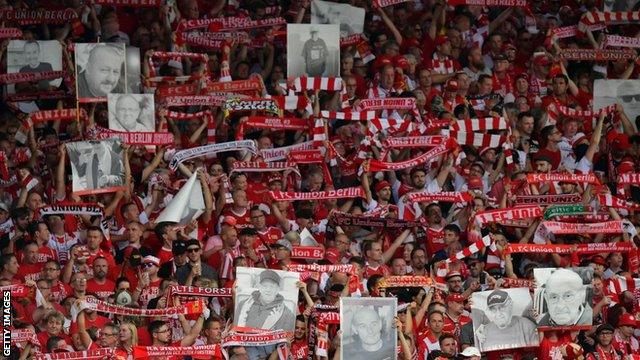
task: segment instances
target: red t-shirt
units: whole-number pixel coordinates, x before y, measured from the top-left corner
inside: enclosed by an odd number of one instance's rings
[[[105,284],[98,284],[94,277],[93,279],[88,280],[87,283],[86,291],[90,293],[94,293],[100,300],[106,301],[107,298],[115,292],[115,283],[109,279],[105,279]]]
[[[35,264],[21,264],[18,271],[17,276],[24,278],[26,282],[26,280],[30,280],[37,281],[40,277],[41,272],[44,266],[44,263],[37,263]]]
[[[307,359],[308,353],[308,344],[307,339],[302,339],[300,340],[296,340],[291,343],[291,352],[294,359],[302,360],[303,359]]]

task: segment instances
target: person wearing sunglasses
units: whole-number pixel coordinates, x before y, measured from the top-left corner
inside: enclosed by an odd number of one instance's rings
[[[634,120],[640,115],[640,88],[638,88],[636,81],[622,81],[616,90],[617,98],[621,103],[624,110],[629,119]]]
[[[187,264],[176,271],[176,278],[179,284],[184,285],[191,286],[195,277],[203,277],[212,280],[218,280],[218,272],[208,264],[202,262],[202,248],[200,242],[196,239],[191,239],[186,242],[186,253],[188,260]]]
[[[141,307],[145,307],[146,308],[150,300],[158,296],[160,289],[160,284],[162,279],[157,275],[160,267],[160,259],[150,255],[143,258],[141,266],[141,271],[139,274],[139,281],[133,294],[133,302],[139,303]]]

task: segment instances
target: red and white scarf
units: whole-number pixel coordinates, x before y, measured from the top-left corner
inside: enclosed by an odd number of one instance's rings
[[[355,198],[357,197],[364,198],[364,190],[360,187],[351,187],[342,189],[321,191],[305,192],[291,192],[269,191],[270,196],[277,201],[286,201],[309,200],[321,200],[347,198]]]
[[[610,221],[599,223],[568,223],[552,221],[543,221],[541,225],[546,228],[549,233],[556,234],[618,234],[623,233],[624,229],[621,221]]]
[[[599,180],[593,173],[585,174],[558,173],[557,173],[535,173],[527,175],[527,182],[531,184],[532,183],[549,182],[572,182],[579,183],[600,184]]]
[[[230,172],[230,173],[237,172],[266,172],[291,171],[300,177],[300,173],[296,163],[290,162],[253,162],[235,161]]]
[[[0,39],[7,39],[20,38],[22,35],[22,30],[18,28],[2,28],[4,29],[0,29]]]
[[[297,93],[307,90],[317,90],[334,91],[338,91],[342,90],[343,86],[342,79],[335,77],[300,77],[293,79],[293,90]]]
[[[169,346],[165,347],[155,346],[133,346],[133,359],[141,359],[161,357],[161,358],[190,356],[195,359],[210,359],[214,358],[221,359],[223,358],[221,347],[218,343],[213,345],[185,346]]]
[[[231,32],[239,30],[254,29],[264,27],[273,27],[287,24],[286,19],[279,17],[269,18],[257,20],[253,20],[248,17],[226,17],[224,18],[217,18],[209,24],[209,30],[213,32]]]
[[[42,24],[63,24],[73,22],[71,21],[79,18],[77,14],[72,8],[61,10],[48,10],[40,9],[36,10],[30,9],[8,9],[0,10],[0,22],[16,22],[21,25]]]
[[[487,117],[485,118],[474,118],[463,120],[456,121],[452,126],[452,129],[463,132],[481,131],[494,130],[503,130],[508,128],[507,118],[501,117]]]
[[[467,192],[440,192],[436,193],[422,192],[414,192],[406,195],[407,199],[412,202],[455,202],[453,203],[469,202],[473,200],[473,196]]]
[[[341,112],[333,111],[320,111],[320,117],[333,120],[333,119],[342,120],[366,121],[376,119],[376,111],[364,111],[360,112],[356,111]]]
[[[604,45],[606,47],[612,46],[630,48],[640,48],[640,38],[635,38],[616,35],[606,35]]]
[[[193,148],[177,151],[173,156],[169,163],[169,167],[173,172],[177,169],[179,164],[187,160],[200,157],[216,154],[222,152],[245,150],[250,152],[255,155],[257,152],[255,141],[251,140],[243,140],[241,141],[235,141],[216,144],[211,144]]]
[[[475,215],[475,221],[480,225],[492,222],[500,223],[505,220],[518,220],[541,217],[543,214],[543,209],[539,206],[534,205],[532,206],[520,206],[511,208],[492,210],[480,212]]]

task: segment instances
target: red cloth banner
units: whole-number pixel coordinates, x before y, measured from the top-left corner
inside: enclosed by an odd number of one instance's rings
[[[74,97],[73,93],[68,93],[62,90],[55,90],[51,91],[46,91],[28,92],[16,94],[7,94],[5,98],[6,102],[24,102],[40,100],[61,99]]]
[[[72,21],[78,18],[77,13],[71,8],[63,10],[33,10],[29,9],[9,10],[11,9],[0,10],[0,22],[16,22],[21,25],[40,24],[64,24]]]
[[[190,96],[168,96],[163,99],[165,106],[170,107],[202,106],[221,106],[228,100],[224,97],[211,95],[192,95]]]
[[[209,30],[213,32],[234,31],[244,29],[252,29],[264,27],[271,27],[275,26],[286,25],[287,23],[286,19],[279,17],[256,20],[253,20],[248,17],[227,17],[225,18],[217,19],[209,25]]]
[[[527,183],[554,182],[566,182],[583,183],[596,184],[596,185],[600,183],[597,177],[593,173],[587,174],[556,173],[535,173],[527,175]]]
[[[84,307],[92,310],[112,314],[134,316],[153,317],[179,315],[201,314],[206,306],[203,301],[195,301],[184,304],[180,306],[158,309],[150,309],[132,308],[114,305],[103,301],[88,298],[83,301]]]
[[[254,140],[244,140],[240,141],[235,141],[215,144],[211,144],[193,148],[177,151],[170,160],[169,167],[172,171],[176,170],[179,164],[189,159],[215,154],[222,152],[245,150],[250,152],[253,154],[257,153],[256,145]]]
[[[26,342],[30,343],[35,346],[40,347],[41,345],[33,329],[29,328],[22,329],[11,329],[11,345],[17,345],[20,343]]]
[[[381,8],[395,5],[410,1],[411,0],[374,0],[374,4],[378,7],[382,7]]]
[[[454,136],[458,144],[463,145],[472,145],[476,147],[483,148],[487,147],[492,148],[500,147],[506,140],[506,136],[490,134],[486,134],[475,132],[464,132],[452,131],[452,136]]]
[[[95,4],[112,6],[119,7],[117,6],[134,7],[138,8],[143,7],[158,7],[162,5],[164,1],[158,0],[92,0]]]
[[[166,145],[174,143],[174,137],[172,133],[166,132],[126,132],[116,131],[100,127],[97,127],[97,134],[96,138],[99,140],[113,137],[117,137],[121,139],[123,143],[134,145]]]
[[[399,162],[385,162],[375,159],[370,160],[368,163],[368,171],[374,172],[381,171],[396,171],[421,165],[434,160],[439,156],[447,153],[457,146],[457,145],[453,139],[450,138],[442,144],[417,157],[407,160]]]
[[[535,206],[523,206],[510,208],[485,211],[477,213],[475,217],[476,222],[481,225],[492,222],[500,223],[504,220],[517,220],[541,217],[543,213],[542,207],[533,205]]]
[[[618,12],[611,12],[592,11],[583,14],[578,24],[579,31],[583,33],[590,29],[591,26],[601,23],[609,25],[632,23],[640,21],[640,12],[636,11]]]
[[[447,0],[447,4],[451,6],[479,6],[492,7],[490,6],[499,7],[521,7],[528,8],[529,6],[527,0]]]
[[[635,38],[616,35],[606,35],[604,45],[607,46],[612,46],[630,48],[640,48],[640,38]]]
[[[427,276],[390,276],[382,279],[378,286],[382,288],[407,287],[429,287],[434,284],[433,279]]]
[[[618,178],[618,184],[627,185],[640,185],[640,173],[623,173],[625,174],[620,174]]]
[[[250,116],[246,122],[242,125],[254,128],[278,130],[292,130],[303,131],[309,129],[309,123],[307,119],[296,118],[288,117],[290,118],[278,117],[256,116]]]
[[[549,195],[520,195],[516,196],[516,205],[523,205],[534,204],[543,205],[566,204],[571,204],[580,203],[582,199],[581,195],[577,194],[561,194],[555,195],[551,194]]]
[[[288,154],[299,151],[309,150],[313,148],[313,141],[307,141],[309,142],[300,143],[284,147],[275,148],[269,149],[264,149],[260,150],[260,155],[265,162],[270,162],[279,160],[283,160],[287,158]]]
[[[441,145],[447,139],[443,136],[436,135],[432,136],[421,136],[399,137],[393,137],[383,140],[382,144],[386,147],[394,149],[411,148],[416,148],[433,147]]]
[[[293,172],[300,177],[300,174],[296,164],[292,162],[248,162],[236,161],[232,166],[230,173],[237,172],[271,172],[284,171],[288,170]]]
[[[237,346],[253,347],[260,346],[268,346],[287,342],[287,333],[282,330],[277,330],[275,331],[261,331],[254,333],[242,333],[233,331],[223,338],[222,343],[222,347]]]
[[[0,75],[0,84],[10,84],[15,83],[30,82],[35,81],[62,78],[68,74],[64,71],[45,71],[47,72],[26,73],[22,73],[4,74]]]
[[[178,295],[181,296],[194,296],[211,297],[232,298],[232,288],[210,288],[191,286],[175,285],[171,285],[169,289],[169,297]]]
[[[67,109],[43,110],[34,112],[29,115],[29,118],[32,123],[36,123],[59,120],[64,121],[70,121],[75,120],[79,117],[82,121],[87,119],[87,115],[83,108],[79,114],[76,108],[69,108]]]
[[[469,193],[465,192],[441,192],[437,193],[419,192],[411,193],[406,195],[409,201],[414,202],[469,202],[473,200],[473,196]]]
[[[0,29],[0,39],[7,39],[20,38],[22,35],[22,30],[18,28],[4,28]]]
[[[320,260],[324,258],[324,248],[320,247],[310,246],[293,246],[291,254],[291,258],[300,259],[307,259]]]
[[[321,191],[307,192],[291,192],[269,191],[270,196],[276,201],[286,201],[309,200],[318,200],[335,199],[354,198],[359,197],[364,199],[364,190],[360,187],[351,187],[342,189]]]
[[[534,288],[535,286],[534,281],[526,279],[516,279],[504,277],[502,279],[498,280],[500,284],[500,287],[505,288]]]
[[[362,41],[367,41],[367,39],[365,35],[360,33],[361,34],[353,34],[345,37],[341,37],[340,40],[340,48],[356,45]]]
[[[287,157],[288,160],[294,162],[298,164],[307,164],[324,162],[325,158],[323,154],[317,149],[310,149],[306,150],[294,150],[290,151]]]
[[[261,91],[265,88],[261,78],[257,77],[253,77],[246,80],[237,80],[225,82],[217,82],[208,84],[206,88],[206,92],[233,92],[256,91]]]
[[[134,346],[133,351],[133,359],[146,358],[152,358],[159,357],[163,358],[174,357],[180,357],[189,356],[195,359],[209,359],[213,358],[222,359],[223,357],[220,345],[217,344],[213,345],[204,345],[183,347],[181,346],[166,347],[150,346]]]
[[[314,272],[327,273],[338,272],[352,274],[350,275],[355,275],[357,270],[355,265],[330,265],[308,264],[292,264],[287,266],[287,269],[290,271],[303,273],[306,272]]]
[[[99,348],[97,349],[89,350],[85,351],[69,352],[47,353],[48,354],[41,353],[35,354],[34,357],[35,360],[98,360],[111,359],[115,354],[115,348]]]
[[[630,60],[634,60],[636,57],[636,52],[631,49],[562,49],[559,54],[560,58],[565,60],[588,61],[609,61]]]
[[[633,250],[631,243],[618,243],[595,243],[572,245],[540,244],[526,244],[510,243],[505,250],[505,254],[512,253],[548,253],[569,254],[575,251],[582,254],[593,254],[611,252],[628,252]]]
[[[19,284],[15,284],[13,285],[9,285],[0,287],[0,291],[7,291],[7,290],[11,292],[11,296],[17,298],[21,298],[29,296],[30,290],[30,288],[25,285]]]
[[[387,98],[383,99],[365,99],[361,101],[359,108],[363,110],[377,110],[396,109],[411,110],[416,109],[415,98]]]
[[[640,204],[634,203],[614,196],[610,194],[598,194],[598,200],[600,204],[605,206],[630,210],[636,210],[640,209]]]
[[[618,234],[623,232],[623,226],[621,221],[611,221],[599,223],[588,223],[584,224],[578,223],[567,223],[552,221],[543,221],[542,224],[547,230],[549,232],[553,234],[596,234],[600,233],[605,234]]]

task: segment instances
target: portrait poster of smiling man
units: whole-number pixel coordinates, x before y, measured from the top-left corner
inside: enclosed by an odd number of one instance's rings
[[[60,42],[55,40],[43,41],[37,41],[11,40],[7,46],[7,74],[24,73],[43,73],[62,70],[62,48]],[[47,79],[30,82],[25,82],[17,84],[11,84],[7,85],[7,93],[11,94],[15,93],[44,92],[56,89],[62,84],[62,78],[57,79]]]
[[[234,320],[234,325],[241,328],[272,330],[284,330],[290,332],[294,331],[297,311],[298,291],[297,283],[300,279],[299,274],[300,273],[258,268],[239,267],[237,271]]]
[[[475,346],[482,352],[535,346],[539,344],[538,332],[532,310],[533,304],[528,288],[516,288],[514,289],[497,289],[490,291],[476,292],[472,294],[472,314]]]
[[[349,298],[341,297],[340,302],[340,327],[342,334],[341,359],[372,360],[379,360],[396,359],[397,331],[394,320],[397,307],[397,298]]]
[[[124,93],[126,86],[126,68],[125,64],[126,54],[124,44],[110,43],[79,43],[75,45],[76,75],[77,98],[81,101],[89,102],[92,101],[104,101],[109,93]]]
[[[546,268],[534,269],[534,277],[537,286],[534,293],[534,306],[538,315],[537,322],[538,328],[542,330],[549,329],[589,329],[592,324],[593,312],[588,300],[594,270],[586,266],[581,268]]]
[[[108,94],[108,109],[109,129],[118,131],[135,132],[155,132],[155,125],[154,94]]]

